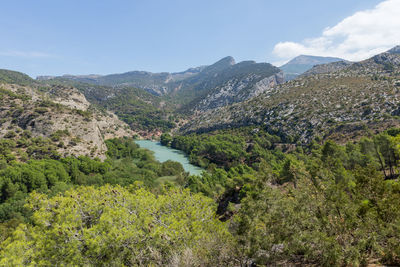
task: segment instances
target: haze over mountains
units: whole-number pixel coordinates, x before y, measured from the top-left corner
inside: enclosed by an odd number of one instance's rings
[[[343,59],[332,57],[325,57],[305,55],[301,55],[294,58],[285,64],[279,67],[285,74],[285,80],[290,80],[295,78],[303,73],[307,71],[316,65],[323,64],[331,63],[333,62],[344,61]]]
[[[112,86],[131,86],[143,89],[157,95],[164,95],[177,90],[177,88],[184,90],[203,80],[210,79],[210,74],[216,76],[223,70],[227,70],[224,72],[232,72],[233,75],[236,75],[235,71],[241,68],[241,72],[252,72],[255,68],[259,68],[257,72],[264,71],[259,67],[269,63],[257,63],[253,61],[245,61],[237,64],[233,57],[228,56],[209,66],[202,66],[190,68],[181,72],[171,73],[167,72],[155,73],[144,71],[132,71],[120,74],[98,75],[94,74],[88,75],[78,75],[48,76],[38,76],[38,80],[45,80],[57,78],[63,78],[86,83],[99,85]],[[290,61],[279,68],[284,72],[285,77],[292,79],[310,69],[315,65],[329,63],[339,61],[343,61],[343,59],[331,57],[323,57],[315,56],[301,55],[294,58]],[[195,78],[190,78],[194,76],[198,76]],[[253,66],[253,64],[259,64]]]

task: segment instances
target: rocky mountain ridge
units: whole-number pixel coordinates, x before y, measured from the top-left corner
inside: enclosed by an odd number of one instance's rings
[[[265,77],[255,74],[250,74],[243,78],[233,78],[220,86],[216,87],[213,91],[209,93],[198,102],[193,109],[194,112],[197,113],[229,105],[235,103],[242,102],[246,100],[259,95],[264,92],[266,92],[275,86],[284,82],[283,72],[278,72],[278,73]]]
[[[214,94],[223,88],[232,85],[237,84],[238,88],[229,91],[233,93],[241,91],[241,95],[236,96],[231,94],[228,98],[218,103],[234,103],[258,94],[266,86],[261,83],[254,87],[255,92],[250,92],[253,85],[261,80],[279,73],[279,69],[267,63],[257,63],[253,61],[245,61],[236,63],[233,57],[226,57],[211,65],[191,68],[183,72],[175,73],[154,73],[142,71],[135,71],[118,74],[114,74],[102,76],[91,75],[75,76],[67,75],[60,77],[38,77],[38,80],[46,81],[57,80],[65,81],[67,80],[101,86],[106,86],[114,88],[135,87],[146,91],[158,96],[162,96],[171,102],[181,105],[187,105],[192,106],[193,102],[198,102],[209,94]],[[275,82],[280,81],[279,75],[275,77]],[[243,85],[251,83],[251,86]],[[242,90],[244,86],[246,90]],[[254,74],[255,76],[249,77]]]
[[[270,132],[279,134],[285,139],[307,142],[317,135],[326,138],[333,138],[339,140],[346,140],[350,135],[354,137],[359,136],[359,132],[377,131],[381,128],[399,125],[400,107],[398,103],[400,96],[400,55],[397,48],[363,61],[350,64],[344,63],[331,63],[335,67],[327,66],[334,71],[317,73],[302,76],[294,80],[276,86],[246,101],[196,114],[191,121],[180,130],[184,133],[210,131],[216,129],[249,125],[259,125],[267,128]],[[341,68],[336,68],[339,64]]]

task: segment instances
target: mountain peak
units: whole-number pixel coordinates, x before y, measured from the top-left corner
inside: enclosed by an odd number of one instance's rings
[[[233,65],[237,64],[236,63],[233,57],[229,56],[223,58],[211,65],[204,68],[202,72],[205,73],[214,72],[218,72],[230,67]]]
[[[280,67],[280,69],[284,72],[285,76],[285,80],[289,80],[293,79],[299,75],[309,70],[316,65],[323,64],[331,63],[333,62],[342,61],[344,60],[340,58],[330,57],[326,57],[306,55],[299,55]]]
[[[400,45],[398,45],[396,46],[391,49],[387,51],[387,53],[394,54],[400,54]]]
[[[221,59],[212,65],[220,64],[218,65],[222,64],[221,65],[223,64],[224,65],[232,65],[236,64],[235,60],[232,56],[229,56],[225,57]]]

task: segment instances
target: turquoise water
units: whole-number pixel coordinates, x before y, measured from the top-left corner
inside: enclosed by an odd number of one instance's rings
[[[141,147],[153,151],[155,157],[157,161],[164,162],[170,160],[175,161],[181,163],[185,171],[189,172],[192,175],[200,175],[203,169],[190,163],[187,156],[181,151],[164,146],[163,146],[158,142],[147,140],[137,140],[134,142]]]

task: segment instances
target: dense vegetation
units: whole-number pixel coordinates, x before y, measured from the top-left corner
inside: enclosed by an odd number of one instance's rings
[[[1,181],[2,259],[4,264],[52,264],[56,263],[97,265],[103,263],[133,265],[139,264],[226,265],[255,264],[262,265],[296,263],[322,265],[365,265],[373,260],[389,264],[400,264],[400,185],[397,179],[399,175],[400,143],[399,129],[392,129],[378,135],[362,138],[359,142],[339,145],[332,141],[322,143],[314,142],[303,146],[284,143],[279,137],[269,134],[262,129],[250,127],[189,136],[162,135],[162,143],[187,151],[192,161],[209,169],[200,176],[187,176],[179,164],[171,162],[157,163],[150,152],[140,149],[130,138],[108,140],[107,160],[103,162],[86,157],[53,159],[46,158],[22,162],[2,160]],[[225,225],[214,218],[216,213]],[[212,203],[212,198],[218,203],[218,209]]]
[[[46,266],[119,266],[156,265],[185,266],[228,265],[232,260],[227,249],[232,239],[224,224],[215,219],[212,201],[198,194],[192,194],[186,190],[168,190],[162,195],[157,196],[146,190],[133,187],[127,188],[108,186],[98,188],[90,187],[82,187],[51,198],[39,193],[31,194],[27,205],[33,212],[31,225],[21,224],[10,238],[4,243],[0,256],[0,265],[5,266],[37,265]]]
[[[80,185],[93,185],[100,186],[106,184],[127,186],[139,181],[143,186],[157,191],[165,182],[179,183],[187,175],[179,164],[169,161],[162,163],[157,162],[149,151],[140,148],[130,139],[112,139],[107,141],[108,151],[108,159],[103,162],[97,159],[92,159],[86,156],[61,158],[53,154],[49,154],[44,143],[36,149],[34,144],[30,147],[33,151],[40,152],[44,150],[46,153],[35,153],[25,162],[17,161],[9,149],[11,141],[3,140],[1,144],[0,167],[0,221],[4,227],[13,226],[22,221],[26,221],[30,215],[29,210],[24,207],[26,197],[33,191],[44,193],[53,196],[70,188]],[[1,235],[2,241],[8,234],[6,228]],[[36,138],[32,138],[27,142],[36,142]]]
[[[398,125],[399,108],[395,97],[399,94],[397,54],[387,53],[331,73],[324,73],[307,78],[301,78],[277,87],[272,91],[243,104],[222,108],[218,116],[206,117],[213,113],[203,113],[203,119],[188,122],[207,129],[207,133],[182,135],[165,133],[179,120],[168,111],[160,109],[161,100],[133,88],[89,87],[80,88],[96,105],[113,110],[133,127],[139,126],[146,130],[162,129],[161,144],[186,152],[191,162],[207,170],[198,176],[190,176],[179,163],[168,161],[160,164],[149,151],[139,148],[131,138],[112,139],[105,141],[108,148],[105,161],[87,156],[63,156],[57,151],[80,141],[73,137],[67,145],[61,142],[63,136],[71,134],[68,129],[56,131],[47,138],[33,137],[31,132],[15,126],[21,123],[22,104],[31,97],[19,91],[0,90],[0,100],[11,105],[3,114],[12,120],[2,120],[3,137],[0,141],[0,266],[28,265],[127,266],[283,266],[290,265],[335,266],[400,265],[400,129],[390,127]],[[188,91],[187,100],[200,92],[215,68],[222,74],[233,62],[228,58],[202,70],[204,75],[187,76],[191,87],[200,91]],[[61,107],[53,102],[42,101],[31,108],[33,117]],[[0,81],[8,77],[23,84],[25,76],[0,71]],[[257,126],[238,128],[239,123],[229,124],[231,119],[249,121]],[[90,117],[90,111],[67,110],[73,115]],[[210,131],[225,127],[229,129]]]
[[[166,133],[162,137],[163,143],[186,151],[194,163],[207,167],[211,172],[200,177],[189,177],[186,184],[193,192],[202,192],[217,199],[219,203],[218,211],[223,221],[230,218],[231,228],[238,240],[244,258],[248,257],[258,264],[295,263],[325,265],[364,265],[374,259],[391,264],[400,264],[400,235],[398,234],[400,217],[400,185],[397,179],[399,175],[400,143],[399,130],[393,129],[375,136],[365,137],[356,143],[350,142],[342,146],[330,140],[320,145],[315,141],[306,146],[282,144],[279,137],[271,135],[260,129],[243,128],[239,129],[220,131],[208,134],[170,137]]]

